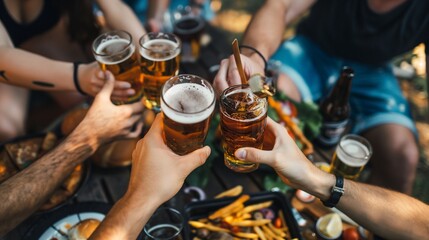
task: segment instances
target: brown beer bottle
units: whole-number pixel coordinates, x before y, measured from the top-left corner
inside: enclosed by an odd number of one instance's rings
[[[319,136],[318,135],[317,142],[319,146],[328,148],[337,145],[347,126],[350,114],[349,98],[351,87],[352,79],[354,76],[354,71],[350,67],[344,66],[341,71],[339,78],[328,96],[321,101],[319,106],[319,110],[322,116],[323,121]]]

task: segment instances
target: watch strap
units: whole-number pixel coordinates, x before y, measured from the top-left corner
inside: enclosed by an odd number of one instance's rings
[[[324,205],[331,208],[335,206],[339,201],[341,197],[344,193],[344,178],[341,176],[336,176],[336,182],[334,186],[332,187],[331,194],[328,200],[322,202]]]

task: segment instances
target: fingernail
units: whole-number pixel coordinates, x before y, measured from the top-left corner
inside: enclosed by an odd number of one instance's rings
[[[236,151],[235,156],[240,159],[245,159],[247,154],[245,150],[241,149],[240,149]]]
[[[123,88],[131,88],[131,84],[128,82],[123,82],[122,85]]]
[[[135,90],[133,89],[128,89],[127,91],[127,95],[134,95],[135,94]]]

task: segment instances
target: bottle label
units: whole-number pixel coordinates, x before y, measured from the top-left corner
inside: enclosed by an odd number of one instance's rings
[[[339,141],[343,133],[344,133],[348,123],[348,119],[345,120],[340,122],[325,122],[323,123],[321,128],[320,133],[317,139],[322,145],[328,146],[332,146],[336,145]]]

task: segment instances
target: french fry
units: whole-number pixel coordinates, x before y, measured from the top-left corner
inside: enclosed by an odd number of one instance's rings
[[[266,208],[272,205],[272,201],[267,201],[262,203],[256,204],[255,204],[247,206],[241,211],[238,214],[242,215],[248,213],[265,208]]]
[[[238,206],[242,205],[245,202],[250,199],[249,195],[242,195],[236,200],[230,204],[216,211],[212,214],[209,217],[210,220],[213,220],[220,217],[227,215],[229,215],[232,210]]]
[[[238,222],[232,222],[231,225],[233,226],[246,227],[261,226],[267,224],[272,221],[269,219],[261,219],[259,220],[245,220]]]
[[[279,240],[283,240],[283,238],[279,236],[278,236],[273,232],[265,225],[260,227],[262,228],[262,229],[264,233],[265,233],[274,239]]]
[[[236,187],[230,189],[223,192],[219,194],[214,197],[216,199],[226,197],[232,197],[237,196],[241,194],[243,190],[243,187],[241,185],[237,185]]]
[[[287,226],[287,224],[285,220],[283,212],[280,210],[278,211],[278,215],[280,218],[281,219],[283,228],[287,228],[286,229],[288,232],[289,230]]]
[[[210,223],[206,224],[196,221],[188,221],[189,225],[190,225],[195,228],[203,228],[207,229],[211,231],[222,232],[230,233],[231,232],[227,229],[226,229],[209,224]]]
[[[226,212],[219,216],[220,218],[224,218],[228,216],[235,215],[236,215],[236,213],[240,212],[244,207],[244,205],[240,203],[240,204],[235,206],[231,209],[229,210],[231,211]]]
[[[258,235],[254,233],[248,233],[238,232],[236,233],[232,233],[233,235],[241,238],[250,239],[258,239]]]
[[[286,233],[285,233],[279,229],[275,228],[273,224],[271,222],[267,224],[268,228],[274,233],[279,236],[280,236],[284,238],[286,235]]]
[[[267,240],[267,238],[266,238],[264,233],[262,231],[258,226],[254,226],[253,228],[256,233],[261,240]]]

